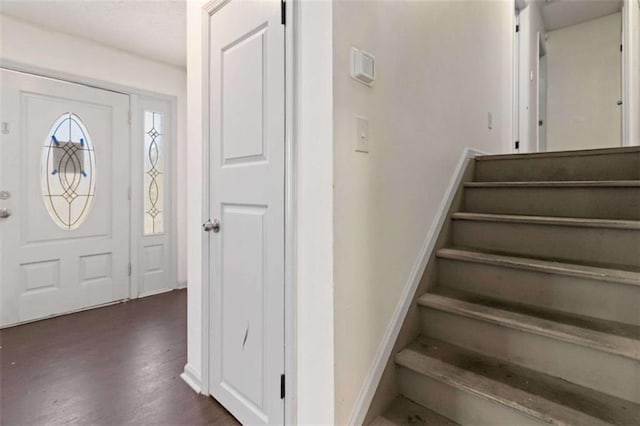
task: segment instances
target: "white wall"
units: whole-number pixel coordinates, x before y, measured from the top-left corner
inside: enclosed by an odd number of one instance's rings
[[[292,424],[309,425],[335,425],[334,364],[334,248],[333,129],[334,124],[332,87],[333,81],[333,57],[332,42],[334,37],[332,9],[336,4],[329,1],[300,1],[295,3],[297,19],[294,38],[297,66],[295,90],[295,135],[294,146],[297,158],[296,185],[297,199],[296,278],[295,289],[297,296],[296,318],[297,366],[297,420]]]
[[[293,10],[299,26],[288,41],[294,43],[296,60],[293,65],[296,70],[295,99],[288,98],[290,108],[296,111],[293,128],[293,153],[288,153],[296,161],[292,187],[297,214],[295,218],[296,237],[292,245],[294,268],[295,288],[292,294],[296,306],[292,316],[287,318],[287,324],[295,323],[295,360],[287,360],[287,366],[296,368],[287,372],[290,381],[293,375],[294,392],[289,393],[288,404],[295,405],[292,424],[333,424],[334,415],[333,344],[333,218],[332,165],[333,161],[332,128],[332,24],[331,1],[300,2],[296,1],[289,10]],[[202,184],[203,180],[202,157],[203,142],[202,135],[202,20],[201,9],[206,0],[194,0],[187,3],[187,33],[188,163],[188,277],[189,283],[188,306],[188,374],[197,380],[202,379],[202,321],[201,300],[203,280],[202,273]]]
[[[334,44],[334,263],[336,424],[347,424],[357,398],[405,286],[433,221],[455,167],[466,146],[490,153],[510,152],[512,135],[513,2],[379,1],[358,2],[340,1],[333,5]],[[349,52],[352,45],[375,54],[377,76],[373,87],[367,87],[349,78]],[[367,116],[370,121],[370,154],[354,153],[355,115]],[[493,130],[487,128],[487,115],[493,113]]]
[[[622,108],[616,104],[621,98],[621,54],[619,48],[621,40],[621,14],[617,13],[604,17],[549,32],[547,44],[548,95],[547,128],[549,150],[561,150],[615,147],[621,145],[621,118]]]
[[[182,283],[186,282],[186,181],[185,171],[186,147],[186,73],[184,69],[146,59],[90,41],[33,26],[15,18],[0,14],[0,60],[2,64],[27,66],[53,76],[61,75],[78,76],[82,80],[88,79],[96,84],[106,87],[110,84],[173,96],[177,97],[177,160],[178,164],[177,177],[178,190],[177,199],[178,255],[178,281]]]

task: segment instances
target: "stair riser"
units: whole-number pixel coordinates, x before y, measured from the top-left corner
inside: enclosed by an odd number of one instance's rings
[[[640,188],[632,187],[563,188],[553,187],[486,188],[466,187],[464,194],[464,204],[466,212],[544,216],[640,220]]]
[[[610,282],[593,279],[534,271],[458,260],[439,258],[438,263],[438,282],[440,286],[474,293],[507,301],[520,303],[572,313],[630,324],[640,325],[640,286]]]
[[[498,222],[455,220],[453,226],[453,244],[462,247],[471,247],[483,250],[502,252],[520,256],[560,259],[571,261],[607,263],[624,266],[640,266],[640,230],[565,226]]]
[[[536,158],[526,158],[477,161],[475,167],[475,180],[479,182],[502,181],[553,181],[588,180],[640,180],[640,153],[619,153],[617,154]]]
[[[638,403],[640,399],[640,389],[636,385],[640,379],[640,365],[637,361],[624,357],[583,346],[475,319],[423,307],[421,310],[422,334],[489,356],[508,361],[603,392]]]
[[[398,385],[400,394],[440,414],[461,424],[494,426],[499,425],[540,425],[544,423],[504,405],[467,391],[452,386],[402,367],[398,367],[397,372]]]

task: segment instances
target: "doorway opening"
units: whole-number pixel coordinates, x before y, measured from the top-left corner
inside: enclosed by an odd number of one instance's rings
[[[633,104],[638,95],[630,90],[632,80],[639,80],[640,76],[630,74],[630,61],[625,59],[626,52],[623,48],[629,33],[638,33],[637,23],[627,26],[626,7],[639,7],[629,0],[583,2],[555,0],[540,2],[515,1],[516,31],[514,39],[514,151],[520,153],[620,147],[633,144],[627,127],[633,125],[623,119],[629,114],[627,104]]]

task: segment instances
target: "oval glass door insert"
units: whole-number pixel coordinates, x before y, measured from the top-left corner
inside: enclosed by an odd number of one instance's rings
[[[83,122],[75,113],[65,113],[54,122],[45,141],[43,149],[41,165],[41,183],[43,198],[48,212],[54,222],[61,228],[65,230],[73,230],[79,227],[87,218],[92,206],[95,194],[96,168],[94,146],[87,128]]]

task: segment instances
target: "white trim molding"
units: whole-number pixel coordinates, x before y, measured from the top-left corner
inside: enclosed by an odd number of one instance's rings
[[[433,253],[437,239],[443,226],[448,218],[448,212],[462,180],[468,164],[474,157],[485,154],[470,147],[465,148],[453,174],[435,217],[422,246],[402,292],[389,324],[356,400],[348,425],[362,425],[377,389],[386,366],[418,287],[426,268],[427,264]]]
[[[186,364],[183,372],[180,376],[182,380],[188,384],[197,394],[201,394],[201,379],[199,374],[188,364]]]

